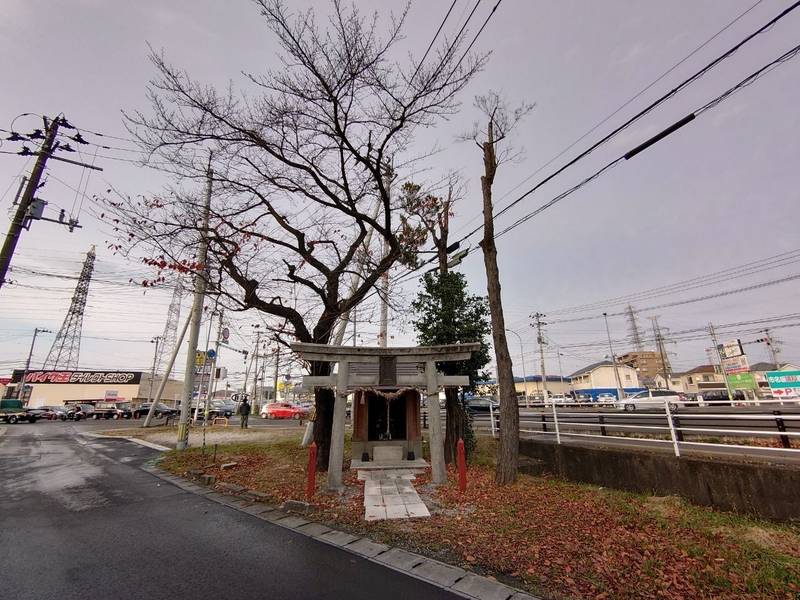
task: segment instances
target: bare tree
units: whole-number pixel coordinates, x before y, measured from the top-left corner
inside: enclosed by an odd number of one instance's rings
[[[335,0],[322,29],[313,11],[293,14],[281,0],[254,1],[279,48],[280,68],[242,75],[243,92],[236,92],[232,82],[224,91],[195,80],[188,73],[168,63],[162,52],[150,52],[157,74],[147,88],[150,110],[125,114],[129,128],[146,154],[148,164],[176,175],[176,184],[157,198],[108,198],[106,215],[119,234],[115,249],[139,255],[159,270],[156,282],[169,270],[203,273],[228,310],[257,310],[285,345],[293,340],[328,344],[337,319],[371,294],[382,273],[401,260],[411,258],[424,230],[418,223],[398,218],[403,208],[390,195],[382,173],[391,158],[399,171],[408,167],[414,132],[456,112],[456,96],[485,62],[486,56],[463,56],[462,39],[456,39],[419,66],[413,59],[400,64],[393,56],[408,9],[392,19],[381,36],[377,14],[367,17]],[[209,166],[213,172],[214,196],[211,211],[208,265],[197,265],[193,253],[199,230],[200,203],[193,192],[191,182],[205,178]],[[315,431],[321,469],[327,466],[334,395],[328,390],[315,391],[318,421]],[[388,248],[386,253],[359,255],[369,230]],[[313,375],[330,374],[330,363],[314,362],[308,366]],[[376,218],[373,208],[376,201],[382,206]],[[359,278],[355,286],[349,285],[354,274]],[[353,266],[364,260],[361,270]]]
[[[490,92],[486,95],[476,97],[475,106],[485,117],[486,126],[485,133],[477,123],[469,136],[481,149],[485,171],[481,177],[484,223],[484,235],[481,245],[485,267],[499,390],[500,416],[500,439],[497,458],[495,480],[499,484],[509,484],[516,481],[518,468],[519,444],[519,411],[513,375],[513,366],[508,349],[494,231],[492,190],[498,167],[503,163],[512,160],[518,156],[505,142],[517,125],[532,109],[534,105],[522,103],[518,108],[511,110],[497,92]]]

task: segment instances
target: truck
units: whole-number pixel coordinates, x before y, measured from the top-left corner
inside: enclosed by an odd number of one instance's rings
[[[26,421],[30,423],[35,423],[37,419],[36,415],[28,412],[24,406],[22,400],[16,399],[2,399],[0,402],[0,422],[15,424],[20,421]]]

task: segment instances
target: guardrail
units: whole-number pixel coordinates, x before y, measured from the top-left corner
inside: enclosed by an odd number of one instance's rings
[[[700,406],[694,402],[647,401],[644,408],[640,402],[635,410],[628,412],[621,408],[611,408],[607,405],[599,410],[584,410],[598,408],[591,404],[560,405],[537,403],[530,408],[541,410],[531,415],[526,409],[520,417],[520,433],[528,437],[554,437],[559,444],[574,440],[593,438],[622,443],[637,443],[657,445],[671,445],[676,458],[681,455],[681,448],[744,450],[755,453],[765,452],[795,454],[800,453],[800,442],[791,443],[800,437],[800,405],[786,400],[751,400],[732,403],[725,401],[704,402]],[[492,410],[487,418],[476,418],[474,424],[477,430],[496,437],[499,430],[499,415]],[[758,445],[757,440],[772,439],[779,443],[779,447]],[[725,407],[723,411],[713,410],[718,407]]]
[[[536,402],[529,408],[520,405],[520,433],[525,437],[552,437],[558,444],[590,438],[601,439],[615,444],[638,443],[657,446],[670,445],[676,456],[680,456],[681,448],[733,451],[737,449],[755,454],[767,452],[796,456],[800,449],[800,400],[764,400],[686,402],[639,401],[634,411],[624,411],[624,402],[603,404],[575,402],[559,404]],[[473,427],[477,433],[496,437],[499,433],[499,412],[490,407],[489,412],[473,414]],[[759,445],[758,440],[775,439],[779,446]],[[422,414],[423,428],[428,429],[427,409],[423,408]],[[446,417],[442,407],[442,424]]]

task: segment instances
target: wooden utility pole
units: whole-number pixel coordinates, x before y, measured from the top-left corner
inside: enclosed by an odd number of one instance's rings
[[[495,147],[494,112],[489,115],[486,140],[481,144],[483,153],[484,173],[480,180],[483,200],[484,236],[480,244],[483,251],[492,328],[492,335],[495,352],[500,410],[500,434],[495,479],[498,484],[513,484],[517,478],[519,455],[519,410],[513,378],[513,366],[508,348],[502,303],[496,247],[494,234],[492,188],[498,165],[498,160]]]
[[[0,255],[0,288],[4,284],[9,266],[21,233],[24,227],[29,210],[32,204],[48,159],[52,151],[53,145],[58,131],[59,121],[58,117],[51,120],[45,119],[46,135],[24,192],[18,204],[17,209],[9,227]]]

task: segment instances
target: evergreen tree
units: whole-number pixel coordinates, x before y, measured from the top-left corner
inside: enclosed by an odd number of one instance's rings
[[[490,362],[489,347],[485,337],[491,332],[488,319],[489,309],[486,298],[468,293],[466,279],[463,274],[455,272],[435,273],[431,272],[422,277],[422,290],[412,304],[413,318],[412,322],[417,333],[417,340],[420,345],[432,345],[477,342],[481,342],[481,347],[468,361],[440,363],[436,367],[446,375],[465,374],[470,378],[469,390],[474,390],[476,383],[486,378],[480,371]],[[446,400],[447,421],[445,441],[445,458],[448,463],[455,461],[457,440],[463,438],[468,451],[474,449],[475,439],[463,405],[463,395],[460,399],[457,388],[446,388]]]

